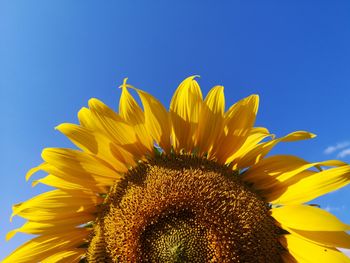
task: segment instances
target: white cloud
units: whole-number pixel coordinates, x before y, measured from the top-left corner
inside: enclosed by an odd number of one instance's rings
[[[346,142],[342,142],[335,145],[329,146],[324,150],[325,155],[326,154],[330,154],[347,147],[350,146],[350,141],[344,141]]]
[[[320,207],[323,209],[331,213],[333,212],[345,210],[346,208],[346,206],[345,205],[339,206],[335,207],[337,206],[332,206],[328,205],[324,207]]]
[[[350,148],[346,148],[348,149],[345,149],[338,153],[337,156],[339,158],[345,158],[345,157],[350,155]]]

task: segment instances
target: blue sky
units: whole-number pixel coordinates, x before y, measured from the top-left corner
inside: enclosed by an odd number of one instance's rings
[[[18,234],[9,242],[5,242],[5,233],[24,222],[16,217],[10,225],[11,206],[45,190],[42,186],[33,187],[23,179],[26,171],[41,162],[40,153],[44,147],[71,147],[69,141],[53,128],[61,122],[77,122],[76,114],[81,107],[86,106],[89,98],[97,97],[116,110],[120,93],[117,87],[121,84],[124,77],[128,77],[130,83],[157,96],[165,105],[169,104],[173,92],[181,80],[190,75],[197,74],[201,76],[199,82],[205,94],[215,84],[225,85],[227,106],[252,93],[259,93],[261,101],[257,125],[266,127],[278,136],[300,129],[312,131],[318,135],[314,140],[278,145],[273,153],[296,154],[310,161],[338,158],[350,162],[350,125],[349,118],[350,80],[350,1],[230,1],[117,1],[48,1],[2,0],[0,4],[0,68],[1,160],[0,173],[2,185],[0,220],[0,259],[26,239],[25,235]],[[345,222],[350,223],[350,186],[313,201],[332,212]]]

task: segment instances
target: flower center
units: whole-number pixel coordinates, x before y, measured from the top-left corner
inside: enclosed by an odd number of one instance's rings
[[[281,230],[275,224],[269,212],[269,206],[261,197],[240,180],[238,174],[227,167],[208,160],[184,155],[176,156],[158,157],[131,170],[122,181],[112,187],[94,227],[94,234],[89,245],[87,258],[89,262],[222,262],[280,262],[283,249],[277,240]]]
[[[141,235],[141,258],[147,262],[172,262],[176,263],[185,262],[207,262],[214,257],[210,249],[210,236],[208,230],[201,225],[194,219],[194,215],[186,210],[175,214],[170,214],[163,218],[158,219],[156,223],[149,225]]]

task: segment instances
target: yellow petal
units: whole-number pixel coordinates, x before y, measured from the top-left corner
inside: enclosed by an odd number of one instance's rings
[[[241,100],[232,106],[225,114],[224,132],[223,132],[218,140],[218,146],[215,155],[219,162],[223,163],[227,163],[227,161],[244,143],[251,131],[253,127],[258,109],[259,101],[258,95],[252,95],[248,97]]]
[[[180,151],[181,149],[185,149],[187,151],[192,151],[194,147],[195,139],[198,126],[200,109],[202,102],[202,94],[198,83],[194,80],[195,76],[191,76],[183,81],[179,86],[175,92],[172,98],[170,105],[170,113],[172,124],[172,134],[174,141],[174,147],[176,151]]]
[[[37,237],[27,242],[12,252],[9,256],[4,259],[3,263],[18,263],[39,262],[51,256],[60,252],[75,248],[84,243],[90,232],[85,229],[73,229],[73,230],[59,234],[47,235]]]
[[[135,100],[129,92],[127,88],[126,83],[125,83],[120,87],[122,88],[122,92],[119,103],[119,113],[122,118],[133,125],[144,122],[144,115],[142,110]]]
[[[307,241],[294,235],[285,235],[281,241],[284,246],[295,259],[299,262],[308,262],[313,263],[311,262],[326,263],[341,263],[350,262],[350,259],[338,250],[334,248],[316,245],[316,244]]]
[[[76,173],[71,173],[71,170],[63,170],[47,163],[44,163],[39,166],[41,170],[52,175],[48,178],[45,177],[41,179],[33,181],[32,185],[34,186],[41,182],[45,184],[53,186],[62,189],[80,189],[81,191],[99,193],[105,193],[106,189],[114,183],[118,178],[103,177],[99,176],[93,175],[84,176],[85,172],[79,171]]]
[[[89,181],[97,181],[107,178],[111,180],[120,179],[120,172],[126,172],[127,168],[124,166],[123,170],[117,171],[98,158],[94,156],[87,153],[81,152],[76,150],[60,148],[45,148],[42,153],[42,158],[49,164],[66,173],[67,173],[67,177],[70,175],[78,179],[76,180],[83,179]]]
[[[97,193],[107,193],[109,189],[110,188],[106,185],[97,184],[89,183],[84,182],[84,185],[81,185],[80,182],[74,181],[75,182],[69,181],[68,181],[59,177],[50,174],[40,179],[36,180],[32,182],[32,186],[36,186],[39,183],[45,184],[45,185],[49,186],[63,190],[67,190],[82,191],[86,192],[93,191]]]
[[[310,163],[298,157],[290,155],[275,155],[262,160],[258,163],[247,170],[244,174],[243,179],[252,182],[256,188],[261,189],[267,189],[275,186],[279,188],[284,187],[284,184],[287,183],[289,187],[292,178],[294,183],[304,178],[300,176],[301,172],[314,167],[325,166],[342,166],[347,164],[340,161],[335,160],[331,160],[320,162]],[[266,190],[268,192],[272,190]]]
[[[24,233],[38,235],[42,234],[46,234],[63,233],[70,230],[75,228],[83,224],[85,224],[97,218],[96,216],[92,214],[87,214],[83,216],[60,219],[48,221],[28,221],[19,228],[13,230],[9,232],[6,236],[6,240],[11,239],[15,234],[19,232]]]
[[[53,190],[34,197],[22,203],[17,204],[13,206],[13,211],[11,218],[16,215],[18,215],[26,219],[33,221],[45,221],[62,219],[76,216],[83,217],[95,212],[97,205],[103,202],[103,198],[99,197],[96,195],[89,195],[83,192],[68,192],[60,190]]]
[[[274,137],[274,135],[269,133],[269,132],[266,128],[260,127],[253,127],[250,131],[247,138],[246,139],[242,146],[236,151],[227,159],[226,163],[232,163],[233,165],[233,169],[236,169],[238,164],[239,160],[249,152],[254,149],[257,145],[259,143],[264,139],[268,137]]]
[[[111,141],[117,144],[122,145],[124,149],[133,154],[137,159],[141,159],[145,154],[145,147],[140,141],[136,133],[134,128],[107,106],[100,101],[96,99],[89,99],[90,117],[92,117],[93,124],[88,128],[99,131],[109,137]]]
[[[39,165],[30,169],[26,174],[25,178],[27,182],[32,176],[32,175],[43,169],[44,167],[48,165],[47,163],[43,163]]]
[[[283,186],[271,189],[270,193],[267,193],[264,195],[268,202],[275,204],[293,204],[304,203],[312,200],[320,196],[338,189],[344,187],[350,183],[350,165],[344,165],[339,167],[333,168],[316,173],[313,173],[312,175],[304,177],[297,181],[291,181],[289,184],[287,180]]]
[[[98,127],[94,120],[94,115],[93,117],[91,110],[85,107],[83,107],[79,110],[78,114],[78,118],[81,126],[82,126],[94,131],[99,129],[98,128]]]
[[[169,114],[162,104],[155,98],[149,94],[139,89],[135,89],[140,97],[141,101],[143,105],[145,116],[145,121],[146,127],[149,131],[152,137],[162,148],[166,153],[169,153],[171,149],[171,144],[170,140],[171,128],[170,118]]]
[[[239,168],[243,168],[251,166],[257,163],[266,156],[277,143],[282,142],[289,142],[314,138],[315,136],[314,134],[304,131],[297,131],[292,133],[291,133],[283,137],[266,142],[261,143],[252,148],[251,150],[238,158],[237,158],[236,162],[236,166]]]
[[[288,228],[287,231],[292,234],[305,239],[311,242],[313,242],[320,245],[333,247],[344,248],[350,248],[350,235],[345,232],[339,231],[311,231],[297,230]]]
[[[73,249],[69,250],[65,250],[54,254],[55,255],[50,256],[42,261],[42,263],[64,263],[68,262],[73,263],[77,262],[76,263],[80,262],[81,258],[85,255],[86,251],[85,249]]]
[[[289,205],[282,207],[271,209],[271,215],[283,226],[294,229],[298,230],[315,231],[345,231],[350,230],[350,226],[343,223],[333,215],[326,211],[312,206],[304,205]]]
[[[124,85],[121,86],[122,92],[120,99],[119,106],[119,113],[122,118],[129,124],[133,127],[140,143],[144,145],[149,152],[153,151],[153,141],[148,129],[145,124],[145,116],[143,111],[129,92],[126,84],[124,81]]]
[[[63,123],[55,128],[64,134],[77,146],[84,151],[91,153],[99,157],[110,164],[114,168],[118,171],[125,172],[126,168],[125,164],[131,165],[135,165],[134,156],[122,147],[113,142],[107,137],[100,132],[91,130],[85,127],[76,125],[75,124]]]
[[[200,113],[200,118],[198,128],[198,136],[197,143],[200,153],[209,153],[209,157],[212,148],[216,146],[217,140],[223,130],[223,123],[224,119],[223,116],[225,108],[225,99],[223,90],[224,90],[223,86],[214,86],[210,91],[206,97],[202,105]]]
[[[136,135],[132,127],[128,124],[118,115],[111,109],[102,102],[96,99],[90,99],[88,103],[92,114],[91,115],[94,119],[94,124],[98,126],[101,131],[105,131],[110,137],[114,139],[114,141],[122,145],[126,144],[131,144],[136,142]]]
[[[66,123],[64,123],[54,127],[68,137],[71,141],[81,149],[84,151],[89,152],[96,154],[98,151],[98,143],[92,132],[90,132],[87,128],[74,124]]]
[[[298,157],[290,155],[277,155],[265,158],[255,165],[249,168],[244,174],[243,178],[248,181],[253,182],[255,186],[260,189],[265,185],[269,185],[276,181],[279,182],[276,178],[284,173],[288,173],[293,172],[297,173],[312,167],[312,165],[304,169],[300,169],[300,167],[304,167],[308,162]]]
[[[120,150],[118,150],[116,144],[123,145],[123,151],[122,155],[125,156],[130,160],[135,157],[130,158],[131,152],[137,153],[139,157],[140,155],[137,145],[136,134],[116,113],[103,103],[96,99],[91,99],[90,105],[93,109],[93,111],[84,107],[78,112],[78,116],[81,127],[78,132],[74,127],[65,125],[56,127],[58,129],[63,133],[75,144],[81,149],[86,150],[90,144],[89,150],[93,153],[105,159],[114,161],[114,155],[119,155]],[[88,142],[92,135],[94,137],[96,142]],[[76,133],[88,133],[79,138]],[[128,161],[127,164],[136,163],[133,161]],[[117,138],[121,134],[125,136]],[[97,142],[97,148],[94,146]],[[118,162],[117,165],[112,166],[118,166]]]

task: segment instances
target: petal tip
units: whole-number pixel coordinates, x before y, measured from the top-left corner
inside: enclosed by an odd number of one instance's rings
[[[25,180],[28,181],[34,173],[35,173],[40,170],[40,165],[35,167],[34,167],[29,170],[26,174],[25,176]]]
[[[188,77],[183,81],[192,81],[196,79],[194,78],[200,78],[200,75],[192,75]]]
[[[122,89],[127,88],[132,88],[134,87],[128,84],[127,83],[127,82],[129,78],[127,77],[123,79],[123,82],[118,88]]]
[[[68,124],[66,123],[62,123],[54,127],[54,129],[60,131],[60,132],[66,127],[67,127]]]
[[[9,231],[6,235],[6,241],[9,241],[17,232],[17,230],[13,230]]]
[[[103,104],[99,99],[95,98],[91,98],[88,100],[88,104],[90,108],[95,108],[99,105]]]

